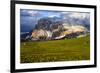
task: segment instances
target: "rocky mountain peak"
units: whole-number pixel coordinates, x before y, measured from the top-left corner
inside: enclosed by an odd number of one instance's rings
[[[37,24],[36,24],[34,29],[33,30],[30,34],[31,34],[30,39],[33,40],[46,40],[57,39],[61,39],[65,37],[66,39],[66,37],[70,37],[75,36],[75,37],[81,35],[79,34],[84,34],[88,31],[87,28],[83,27],[85,26],[79,25],[70,25],[69,23],[65,23],[61,21],[60,22],[60,18],[56,18],[44,17],[46,18],[42,18],[38,20]]]

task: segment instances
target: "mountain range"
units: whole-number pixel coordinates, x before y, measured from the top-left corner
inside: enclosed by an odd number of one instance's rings
[[[85,24],[81,23],[80,24],[78,23],[79,21],[82,22],[81,20],[77,20],[77,17],[76,19],[76,23],[74,20],[73,22],[65,20],[61,18],[57,17],[43,17],[45,18],[40,18],[37,22],[37,23],[34,27],[30,32],[24,33],[22,34],[21,32],[21,40],[49,40],[56,39],[71,38],[75,38],[81,35],[85,35],[89,32],[90,28],[89,24],[87,23],[84,22],[86,21],[83,21],[84,23]]]

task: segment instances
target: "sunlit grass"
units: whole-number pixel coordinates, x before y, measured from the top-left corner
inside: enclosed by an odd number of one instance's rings
[[[21,60],[21,63],[29,63],[42,62],[46,62],[61,61],[68,61],[83,60],[89,60],[90,58],[90,36],[86,36],[86,37],[77,38],[69,39],[56,40],[48,41],[38,41],[22,42],[21,45],[21,58],[20,56]]]

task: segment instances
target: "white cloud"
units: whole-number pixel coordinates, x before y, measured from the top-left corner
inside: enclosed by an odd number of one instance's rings
[[[28,12],[31,16],[35,16],[34,15],[38,14],[38,11],[34,11],[30,10],[28,11],[27,9],[27,14]]]
[[[27,12],[27,10],[23,9],[20,11],[24,13],[25,12]]]
[[[59,17],[56,15],[49,15],[49,17],[52,17],[50,18],[55,17]]]
[[[69,17],[74,18],[82,19],[90,17],[89,16],[89,14],[87,13],[71,13],[69,16]]]
[[[38,11],[29,10],[25,9],[23,9],[22,8],[21,13],[26,14],[30,14],[28,15],[33,16],[39,13]]]
[[[70,17],[71,18],[75,18],[80,19],[89,18],[90,14],[89,16],[89,13],[76,12],[62,12],[63,18],[65,18],[65,19]]]

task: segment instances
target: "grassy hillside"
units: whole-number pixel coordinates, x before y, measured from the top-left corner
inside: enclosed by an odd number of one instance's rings
[[[86,37],[77,38],[69,39],[56,40],[48,41],[37,41],[33,42],[35,41],[31,42],[33,41],[29,42],[21,42],[21,63],[29,63],[40,62],[44,62],[59,61],[68,61],[83,60],[89,60],[90,58],[90,36],[86,36]]]

